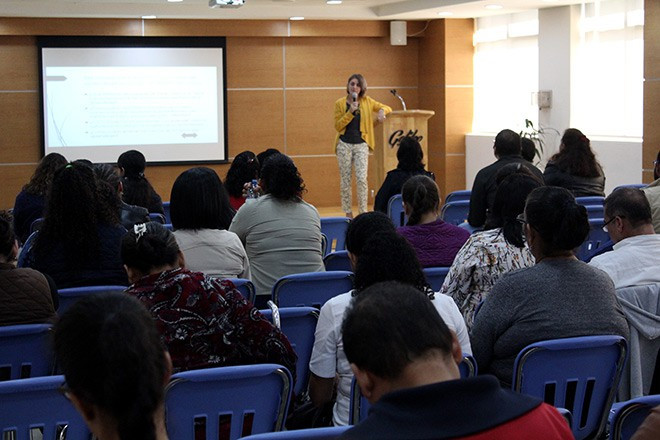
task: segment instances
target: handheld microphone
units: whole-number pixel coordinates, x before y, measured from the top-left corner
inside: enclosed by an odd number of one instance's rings
[[[353,92],[351,96],[354,103],[357,102],[358,94],[355,92]],[[359,109],[357,109],[354,113],[355,115],[359,114]]]

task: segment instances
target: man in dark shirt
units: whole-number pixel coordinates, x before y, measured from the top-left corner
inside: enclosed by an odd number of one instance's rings
[[[427,296],[414,287],[394,282],[377,283],[359,293],[346,313],[342,327],[344,350],[363,395],[373,404],[366,419],[343,434],[342,438],[363,439],[487,438],[492,439],[572,439],[573,435],[568,425],[555,409],[535,398],[501,389],[495,377],[485,375],[461,380],[457,364],[463,357],[455,334],[450,331]]]
[[[495,194],[497,188],[496,177],[499,170],[505,166],[512,163],[519,163],[526,168],[543,182],[543,175],[540,170],[521,156],[521,139],[519,135],[512,130],[506,129],[498,133],[495,139],[493,148],[495,156],[498,160],[492,164],[480,170],[477,174],[475,178],[471,193],[468,221],[473,227],[482,227],[486,222],[488,213],[492,210]]]

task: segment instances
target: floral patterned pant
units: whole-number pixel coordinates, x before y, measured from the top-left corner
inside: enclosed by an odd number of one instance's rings
[[[369,147],[366,143],[356,144],[350,144],[339,140],[337,146],[337,156],[340,174],[340,186],[342,210],[346,213],[352,212],[352,196],[351,177],[352,169],[354,166],[357,183],[357,191],[358,207],[359,213],[367,212],[367,197],[368,189],[367,176]]]

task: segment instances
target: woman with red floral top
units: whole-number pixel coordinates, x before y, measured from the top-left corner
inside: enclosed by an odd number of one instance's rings
[[[246,364],[273,363],[283,365],[295,376],[296,355],[286,337],[260,314],[251,303],[247,302],[229,281],[216,279],[185,269],[185,262],[172,233],[159,223],[137,224],[123,239],[121,253],[131,284],[126,292],[138,298],[150,311],[155,321],[162,341],[170,353],[175,372],[194,369]]]

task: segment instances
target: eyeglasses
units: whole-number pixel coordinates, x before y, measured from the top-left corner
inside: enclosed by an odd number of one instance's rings
[[[525,213],[521,213],[516,217],[516,221],[524,225],[528,223],[526,219]]]
[[[609,220],[603,224],[602,229],[604,232],[608,233],[608,225],[618,217],[620,218],[624,218],[626,217],[621,215],[617,215],[615,216],[614,216]]]

